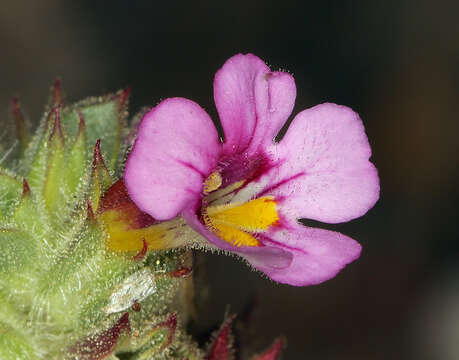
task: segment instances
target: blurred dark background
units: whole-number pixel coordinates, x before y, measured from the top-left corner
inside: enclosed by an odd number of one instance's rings
[[[459,169],[457,155],[459,151],[459,3],[423,0],[355,1],[208,1],[113,1],[108,2],[40,0],[36,1],[3,1],[0,5],[0,116],[7,117],[11,95],[19,95],[26,112],[33,121],[38,119],[48,96],[48,86],[60,75],[69,101],[113,91],[128,85],[132,87],[131,112],[135,113],[143,106],[152,106],[168,96],[184,96],[197,101],[212,114],[216,113],[212,97],[212,76],[226,59],[238,52],[253,52],[269,63],[273,69],[286,69],[295,75],[298,91],[296,111],[326,101],[348,105],[360,113],[373,149],[373,160],[380,171],[381,195],[379,203],[364,217],[346,224],[327,227],[345,233],[360,241],[364,249],[362,257],[329,282],[314,287],[296,288],[272,283],[233,258],[207,254],[198,259],[201,272],[209,285],[201,289],[200,325],[193,328],[199,337],[222,321],[228,303],[232,312],[243,314],[250,303],[254,310],[249,322],[242,324],[240,343],[259,351],[281,333],[289,339],[284,359],[345,360],[430,359],[459,360],[459,252],[458,231]]]

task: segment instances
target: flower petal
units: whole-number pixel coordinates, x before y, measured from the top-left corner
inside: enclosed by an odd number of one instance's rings
[[[362,122],[357,114],[347,107],[326,103],[314,107],[297,114],[285,136],[280,143],[266,150],[272,154],[277,164],[260,182],[267,184],[261,195],[272,195],[279,199],[279,205],[282,212],[287,215],[296,218],[302,217],[330,223],[344,222],[363,215],[375,204],[379,197],[379,181],[376,168],[369,160],[371,151]]]
[[[244,55],[238,54],[229,59],[215,75],[214,84],[214,98],[224,131],[225,138],[224,151],[225,155],[248,151],[249,154],[257,149],[258,145],[262,142],[272,140],[283,125],[292,111],[296,95],[296,89],[293,77],[286,73],[280,72],[271,73],[269,69],[261,59],[251,54]]]
[[[280,269],[288,267],[292,260],[292,256],[290,252],[278,247],[264,246],[245,246],[236,247],[221,239],[206,228],[206,227],[198,218],[193,210],[185,210],[182,214],[183,217],[187,222],[196,232],[200,234],[212,244],[223,250],[235,253],[241,256],[251,263],[255,267],[259,266],[269,269]]]
[[[181,98],[171,98],[163,101],[144,116],[140,125],[137,139],[127,161],[124,177],[129,194],[140,209],[159,220],[165,220],[173,218],[188,206],[195,206],[196,202],[200,200],[204,180],[216,166],[221,150],[217,132],[208,114],[197,104],[189,100]]]
[[[354,240],[342,234],[335,232],[326,230],[311,228],[298,224],[288,225],[288,229],[273,232],[270,236],[265,238],[263,241],[267,247],[280,248],[291,252],[293,259],[289,267],[279,269],[275,269],[257,265],[255,267],[266,274],[275,281],[296,286],[302,286],[319,284],[336,276],[338,272],[351,262],[355,260],[360,256],[361,250],[361,246]]]

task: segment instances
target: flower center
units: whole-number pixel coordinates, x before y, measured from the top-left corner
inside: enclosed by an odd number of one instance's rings
[[[222,183],[221,175],[217,172],[214,172],[205,180],[203,193],[205,197],[203,201],[202,214],[203,220],[208,229],[225,241],[235,246],[260,246],[260,242],[257,238],[257,234],[267,231],[271,226],[275,226],[279,222],[279,218],[276,208],[276,202],[272,196],[266,196],[254,199],[244,202],[231,202],[232,195],[243,186],[243,182],[238,182],[221,189],[219,189]]]

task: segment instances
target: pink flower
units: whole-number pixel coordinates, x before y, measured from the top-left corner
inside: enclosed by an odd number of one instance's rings
[[[362,248],[356,241],[340,233],[303,226],[296,220],[304,218],[330,223],[340,223],[362,216],[375,204],[379,197],[379,182],[376,167],[369,161],[371,151],[362,122],[357,114],[349,108],[329,103],[321,104],[303,111],[296,115],[283,139],[277,144],[274,139],[291,114],[296,96],[296,89],[293,77],[286,72],[271,72],[261,59],[251,54],[239,54],[229,59],[214,77],[214,98],[224,132],[224,142],[220,141],[211,118],[198,104],[183,98],[171,98],[163,101],[145,115],[140,125],[137,139],[127,161],[124,177],[129,195],[140,209],[158,220],[167,220],[180,216],[197,232],[207,240],[208,246],[237,254],[275,281],[299,286],[317,284],[334,277],[344,266],[359,257]]]

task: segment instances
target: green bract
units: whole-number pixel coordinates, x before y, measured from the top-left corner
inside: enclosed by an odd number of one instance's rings
[[[69,106],[62,105],[59,83],[55,84],[52,101],[34,135],[28,137],[18,102],[14,102],[13,114],[16,121],[17,147],[21,151],[10,151],[18,156],[12,160],[7,146],[1,147],[0,184],[0,359],[118,359],[145,359],[168,358],[193,359],[203,358],[203,354],[181,329],[187,318],[186,305],[180,299],[188,298],[182,294],[189,287],[190,277],[174,275],[179,268],[190,267],[190,251],[150,252],[141,259],[106,251],[104,229],[94,215],[102,195],[115,179],[120,178],[127,142],[127,109],[128,91],[82,101]]]

